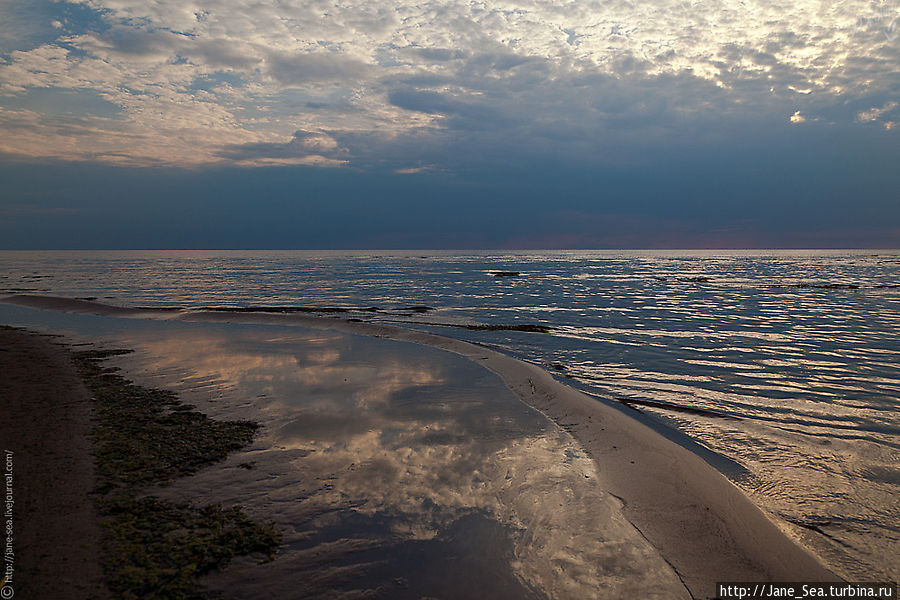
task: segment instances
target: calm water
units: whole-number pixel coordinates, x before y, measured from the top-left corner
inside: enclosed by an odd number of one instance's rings
[[[73,342],[132,348],[135,352],[106,362],[121,367],[139,384],[173,390],[185,402],[218,419],[251,419],[262,425],[251,445],[210,468],[151,492],[178,501],[240,505],[260,520],[273,521],[284,536],[275,561],[259,564],[255,558],[240,559],[203,580],[207,589],[228,598],[299,600],[347,598],[537,600],[543,598],[649,599],[674,600],[689,597],[681,581],[651,545],[622,516],[618,502],[603,490],[594,464],[569,434],[523,403],[493,374],[465,358],[414,344],[291,326],[110,317],[36,310],[0,303],[0,319],[64,334]]]
[[[843,575],[856,579],[900,578],[900,275],[900,251],[664,252],[566,252],[513,254],[277,252],[172,252],[108,253],[0,253],[0,292],[54,294],[130,306],[213,307],[275,306],[366,309],[334,316],[393,322],[492,345],[530,361],[547,365],[570,383],[608,402],[625,401],[743,467],[728,473],[758,504],[797,526],[792,529]],[[547,332],[463,329],[458,325],[545,325]],[[493,271],[518,271],[519,277],[494,277]]]

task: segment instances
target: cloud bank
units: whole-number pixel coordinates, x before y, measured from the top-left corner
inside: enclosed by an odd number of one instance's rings
[[[0,28],[0,152],[15,159],[52,159],[132,165],[271,165],[348,166],[414,175],[424,169],[453,169],[485,163],[554,161],[574,165],[635,164],[650,155],[694,145],[730,144],[760,132],[789,136],[795,128],[872,131],[872,135],[896,136],[900,115],[900,47],[896,27],[900,4],[874,0],[833,3],[816,0],[622,1],[485,0],[466,2],[425,1],[225,0],[216,3],[192,0],[3,0]]]

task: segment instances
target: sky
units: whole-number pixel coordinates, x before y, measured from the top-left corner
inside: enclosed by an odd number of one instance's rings
[[[611,0],[217,0],[0,0],[0,248],[563,248],[900,247],[900,0]]]

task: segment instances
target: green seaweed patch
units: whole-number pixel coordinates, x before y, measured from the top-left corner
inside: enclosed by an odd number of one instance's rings
[[[280,533],[272,527],[252,521],[239,506],[224,508],[218,504],[197,507],[188,503],[177,503],[152,497],[120,498],[105,507],[112,515],[104,523],[107,584],[122,600],[201,598],[197,590],[197,578],[215,569],[223,568],[234,556],[260,553],[272,559],[281,539]]]
[[[282,536],[273,525],[254,522],[238,507],[224,508],[218,504],[199,507],[189,503],[178,503],[142,494],[151,485],[164,485],[226,458],[227,454],[249,444],[260,425],[250,421],[216,421],[180,402],[175,393],[139,386],[116,374],[116,369],[101,366],[103,359],[129,351],[105,350],[74,353],[74,361],[85,383],[94,395],[96,424],[92,433],[97,470],[96,504],[103,518],[103,563],[106,583],[117,598],[199,599],[199,576],[225,566],[233,557],[255,553],[272,560]]]
[[[106,493],[121,487],[145,487],[155,484],[166,484],[175,479],[192,474],[201,468],[222,460],[231,452],[249,444],[258,428],[258,424],[250,421],[216,421],[179,402],[177,395],[169,391],[137,386],[98,363],[104,358],[118,354],[123,351],[90,351],[76,354],[76,363],[94,396],[98,422],[93,431],[95,455],[98,461],[99,493]]]

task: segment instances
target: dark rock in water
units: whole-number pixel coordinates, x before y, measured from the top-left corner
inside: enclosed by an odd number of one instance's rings
[[[402,310],[410,311],[417,313],[425,313],[434,310],[432,307],[422,305],[420,306],[409,306]]]
[[[704,416],[713,417],[736,421],[741,420],[732,415],[715,411],[687,406],[676,405],[671,403],[642,400],[631,398],[616,398],[617,401],[628,407],[641,412],[636,406],[642,406]]]
[[[471,330],[496,331],[504,330],[509,331],[516,331],[540,333],[545,333],[549,331],[549,327],[543,325],[531,324],[512,325],[492,324],[490,325],[482,324],[476,325],[462,325],[456,326]]]
[[[771,284],[763,286],[769,288],[785,288],[808,289],[832,289],[857,290],[863,287],[858,284],[826,283],[821,284],[803,283],[797,283],[795,284]],[[880,285],[875,288],[896,287],[900,287],[900,286]]]
[[[491,273],[495,277],[513,277],[520,276],[520,272],[516,271],[495,271]]]
[[[549,366],[555,370],[561,372],[566,370],[566,366],[562,364],[558,363],[550,363]]]
[[[828,526],[832,525],[832,521],[805,521],[801,520],[787,519],[788,521],[806,529],[813,531],[829,538],[833,538],[831,535],[821,529],[822,526]]]
[[[464,324],[440,322],[433,322],[405,320],[401,322],[408,325],[413,324],[464,329],[479,331],[516,331],[536,333],[546,333],[550,331],[551,327],[545,325],[535,324]]]
[[[860,286],[856,284],[848,284],[830,283],[828,284],[817,285],[811,286],[816,288],[825,289],[859,289]]]
[[[251,312],[274,313],[345,313],[355,309],[339,307],[305,307],[283,306],[246,306],[244,307],[205,307],[201,310],[220,312],[234,312],[238,313]],[[364,312],[374,312],[380,309],[376,307],[361,309],[356,309]]]
[[[691,276],[689,277],[682,277],[678,278],[679,281],[686,282],[693,282],[698,283],[707,282],[711,281],[709,277],[699,276]]]
[[[668,278],[667,277],[659,276],[655,276],[654,279],[658,280],[656,281],[664,282],[668,280]]]

